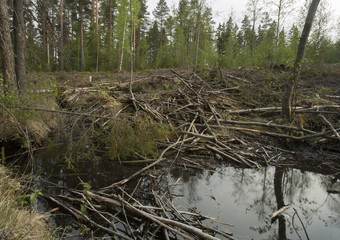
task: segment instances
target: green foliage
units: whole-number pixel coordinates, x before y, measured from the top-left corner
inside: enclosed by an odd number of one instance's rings
[[[165,124],[155,122],[150,118],[146,116],[141,117],[135,117],[130,120],[123,120],[115,121],[112,126],[111,130],[108,136],[106,141],[109,148],[108,154],[111,159],[128,159],[133,158],[140,155],[147,156],[151,156],[151,157],[156,155],[156,147],[157,149],[156,141],[163,141],[169,136],[171,132],[169,126]]]
[[[34,119],[37,115],[36,111],[34,110],[34,106],[37,107],[44,104],[50,104],[49,101],[55,98],[56,91],[56,84],[54,80],[47,81],[43,81],[38,83],[30,83],[29,89],[20,91],[20,94],[16,89],[12,89],[4,94],[4,89],[7,86],[4,86],[2,80],[0,83],[0,103],[7,107],[11,112],[19,121],[24,121],[30,119]]]
[[[128,0],[119,1],[100,1],[98,17],[100,29],[97,34],[95,20],[91,1],[82,1],[84,29],[84,52],[87,71],[95,71],[98,53],[100,71],[126,70],[130,70],[130,46],[133,46],[133,64],[135,69],[162,68],[172,67],[193,68],[197,65],[206,64],[210,66],[232,67],[245,66],[257,66],[268,65],[274,61],[278,64],[294,62],[300,36],[300,24],[287,29],[282,28],[284,17],[280,22],[281,26],[277,26],[277,16],[275,12],[264,12],[262,17],[256,26],[252,26],[252,16],[245,15],[241,23],[237,24],[232,14],[228,15],[228,20],[214,29],[213,14],[208,2],[202,1],[180,0],[175,9],[170,10],[165,0],[158,0],[157,6],[151,13],[155,20],[148,21],[147,0],[131,0],[131,8]],[[80,66],[80,21],[79,6],[75,4],[65,3],[65,12],[63,49],[60,49],[60,28],[58,14],[46,18],[45,13],[57,8],[58,0],[46,6],[43,12],[37,5],[37,13],[25,15],[27,37],[26,61],[27,71],[55,71],[60,69],[59,62],[61,50],[64,56],[64,67],[66,71],[79,70]],[[329,35],[329,15],[327,7],[320,7],[309,42],[306,57],[317,63],[335,63],[340,61],[340,54],[339,45]],[[287,16],[288,8],[283,8],[281,14]],[[278,44],[275,58],[275,50],[276,42]]]
[[[79,184],[82,186],[82,187],[84,191],[89,191],[91,189],[91,185],[89,183],[83,182]]]
[[[32,204],[35,202],[38,196],[43,196],[42,192],[40,191],[42,190],[35,190],[35,191],[29,194],[21,195],[17,197],[17,198],[19,205],[23,206],[29,203]]]

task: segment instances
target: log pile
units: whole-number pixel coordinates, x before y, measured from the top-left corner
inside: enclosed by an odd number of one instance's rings
[[[326,140],[333,141],[333,144],[338,145],[340,126],[335,126],[326,118],[331,117],[334,124],[340,116],[340,105],[330,104],[320,106],[302,107],[295,107],[296,114],[306,114],[310,116],[314,113],[324,125],[322,132],[306,128],[297,121],[293,124],[280,124],[280,107],[271,107],[244,109],[242,107],[252,105],[235,97],[241,94],[240,87],[251,86],[249,81],[220,71],[220,79],[202,79],[198,74],[171,70],[171,74],[168,79],[178,83],[176,88],[169,91],[161,91],[157,94],[137,93],[133,100],[137,107],[159,121],[168,123],[176,129],[178,144],[170,150],[171,159],[173,163],[180,158],[183,165],[206,168],[210,166],[202,166],[207,158],[213,159],[223,163],[234,164],[246,167],[259,168],[263,165],[276,164],[285,154],[285,158],[292,157],[295,153],[278,148],[276,142],[281,144],[286,141],[309,142],[315,145]],[[254,117],[262,120],[253,121]],[[169,142],[168,146],[173,143]]]
[[[52,194],[44,193],[43,197],[48,200],[60,209],[77,219],[80,231],[86,230],[88,232],[83,233],[83,237],[94,235],[98,237],[109,236],[127,240],[138,239],[207,239],[211,240],[224,239],[234,239],[233,234],[225,229],[233,226],[232,225],[220,222],[216,219],[201,214],[191,209],[187,211],[178,210],[173,202],[176,196],[171,195],[171,190],[177,183],[177,181],[170,185],[160,177],[155,179],[146,177],[142,180],[140,179],[130,195],[126,189],[120,186],[112,187],[108,189],[93,190],[88,187],[80,190],[66,188],[44,180],[46,183],[50,184],[50,188],[57,188],[65,194]],[[209,227],[204,221],[208,219],[211,225],[212,221],[224,226],[224,231],[215,227]],[[148,199],[138,200],[138,192],[143,190],[143,195],[148,195]],[[75,237],[64,232],[63,237],[70,238]],[[144,187],[139,190],[139,187],[146,184],[150,186],[148,190]],[[89,229],[98,229],[94,232]]]

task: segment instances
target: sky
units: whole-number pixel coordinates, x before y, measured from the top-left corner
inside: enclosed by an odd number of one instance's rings
[[[233,12],[237,23],[239,23],[247,12],[247,6],[248,0],[206,0],[209,6],[211,6],[213,11],[214,16],[214,20],[217,24],[221,22],[226,21],[229,17],[231,12]],[[320,0],[322,1],[326,1],[330,4],[330,8],[333,12],[333,19],[335,20],[340,19],[340,0]],[[159,0],[147,0],[148,8],[149,13],[151,18],[153,18],[152,12],[156,5]],[[170,8],[176,7],[177,8],[179,0],[165,0]],[[301,4],[306,0],[295,0]],[[278,1],[280,0],[275,0]]]

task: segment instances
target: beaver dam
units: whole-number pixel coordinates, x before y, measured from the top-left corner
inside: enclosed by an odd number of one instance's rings
[[[38,86],[47,79],[53,80],[56,87],[33,90],[44,99],[52,99],[56,104],[40,101],[23,103],[19,106],[2,106],[2,117],[7,116],[8,125],[14,127],[12,131],[24,137],[14,139],[10,133],[3,134],[3,153],[9,166],[21,165],[20,171],[33,173],[28,192],[41,191],[37,202],[31,203],[42,212],[48,212],[50,221],[61,238],[74,239],[283,239],[337,239],[340,233],[340,181],[340,105],[339,66],[330,66],[326,69],[303,73],[295,101],[294,118],[289,123],[280,116],[280,101],[284,84],[290,72],[240,68],[235,70],[215,69],[202,69],[195,71],[175,69],[166,69],[136,73],[131,83],[129,73],[54,73],[31,76]],[[30,125],[24,125],[24,121],[16,119],[15,112],[26,112],[36,116]],[[18,149],[18,144],[27,143]]]

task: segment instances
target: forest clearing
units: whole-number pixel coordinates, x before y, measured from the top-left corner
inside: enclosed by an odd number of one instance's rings
[[[338,192],[339,167],[339,137],[335,134],[339,129],[339,90],[338,79],[340,75],[339,65],[324,65],[302,73],[293,121],[289,123],[280,116],[280,98],[284,76],[291,74],[280,69],[240,68],[233,70],[214,68],[205,68],[195,71],[176,69],[161,69],[135,73],[134,80],[130,86],[130,73],[44,73],[32,75],[39,87],[39,81],[54,78],[56,93],[47,89],[35,89],[45,100],[20,106],[19,112],[25,111],[40,123],[31,123],[23,136],[33,143],[29,154],[17,152],[14,157],[6,155],[6,159],[16,159],[15,164],[30,156],[32,167],[40,176],[37,183],[49,208],[57,207],[65,214],[73,217],[81,224],[70,229],[79,229],[83,238],[95,233],[98,237],[112,234],[122,239],[130,239],[130,234],[147,239],[156,233],[157,238],[163,238],[164,231],[159,231],[157,225],[163,226],[173,234],[188,238],[176,229],[181,229],[190,234],[209,239],[205,232],[228,239],[240,239],[233,236],[232,227],[227,227],[228,231],[209,228],[201,223],[204,219],[211,221],[216,216],[207,216],[200,214],[201,209],[177,210],[172,201],[177,201],[178,196],[172,192],[181,181],[206,172],[219,172],[222,167],[233,167],[240,170],[253,169],[261,172],[271,166],[275,167],[275,177],[281,176],[281,185],[283,174],[291,169],[320,173],[329,178],[329,190]],[[113,220],[119,225],[123,223],[125,234],[121,228],[116,229],[107,222],[117,211],[127,218]],[[149,222],[141,231],[140,219],[144,218]],[[46,96],[56,99],[56,103],[52,105]],[[178,179],[169,180],[169,174]],[[231,217],[227,224],[233,224]]]
[[[216,13],[206,0],[180,0],[169,7],[167,1],[125,0],[61,0],[55,1],[29,0],[0,1],[0,57],[2,73],[0,79],[0,239],[212,239],[337,239],[340,233],[340,34],[336,32],[331,5],[332,0],[248,0],[244,17],[230,12],[223,22],[215,25]],[[148,4],[155,6],[150,19]]]

